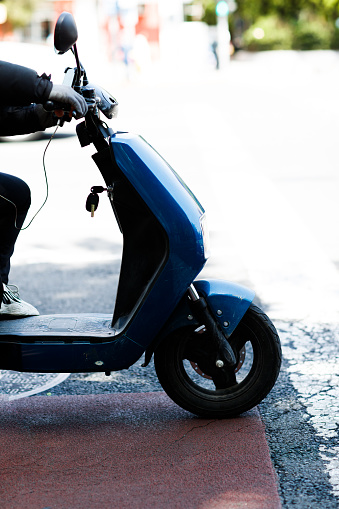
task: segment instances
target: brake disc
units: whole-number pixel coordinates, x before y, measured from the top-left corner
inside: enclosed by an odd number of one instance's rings
[[[246,353],[245,345],[244,345],[239,354],[239,360],[238,364],[234,370],[236,374],[241,368],[243,364],[245,359]],[[192,367],[195,371],[197,373],[201,376],[207,379],[212,380],[212,377],[202,372],[197,363],[193,361],[189,361]]]

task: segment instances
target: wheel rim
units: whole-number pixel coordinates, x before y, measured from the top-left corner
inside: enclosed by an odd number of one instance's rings
[[[216,361],[220,359],[213,338],[204,327],[187,326],[176,330],[158,348],[155,353],[155,365],[158,378],[165,392],[181,407],[200,416],[215,416],[219,418],[231,417],[249,410],[258,404],[272,389],[279,373],[281,354],[279,338],[269,318],[256,306],[251,306],[239,325],[228,339],[237,358],[237,369],[229,369],[226,377],[222,376],[216,379],[223,368],[217,368]],[[240,353],[245,346],[246,351],[245,359],[242,361]],[[202,373],[197,372],[197,367]]]
[[[217,356],[217,352],[210,346],[214,343],[208,338],[208,334],[205,330],[204,333],[192,331],[185,339],[181,341],[176,353],[176,359],[177,373],[186,387],[192,393],[210,399],[218,398],[222,397],[231,398],[248,389],[259,375],[262,354],[259,343],[254,332],[245,327],[242,327],[242,334],[235,336],[232,346],[236,351],[237,357],[237,367],[233,370],[228,370],[229,373],[225,375],[215,365],[215,360]],[[209,358],[209,362],[205,363],[207,358]]]
[[[235,369],[234,370],[235,373],[238,373],[244,363],[246,355],[246,349],[245,344],[241,350],[240,349],[238,363]],[[197,363],[193,361],[189,361],[194,371],[199,375],[209,380],[213,380],[212,376],[211,376],[207,374],[202,371]]]

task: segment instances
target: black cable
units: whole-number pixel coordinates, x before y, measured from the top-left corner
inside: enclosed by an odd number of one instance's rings
[[[26,230],[32,223],[38,214],[42,209],[46,203],[48,199],[49,194],[48,181],[45,163],[45,158],[46,152],[50,144],[56,133],[59,126],[57,124],[56,128],[52,134],[45,148],[43,155],[43,166],[45,178],[46,186],[46,195],[44,201],[38,210],[34,215],[28,224],[28,225],[22,228],[18,228],[17,225],[17,208],[16,204],[7,198],[1,195],[0,196],[3,199],[11,204],[15,207],[15,225],[14,223],[15,228],[21,231]]]

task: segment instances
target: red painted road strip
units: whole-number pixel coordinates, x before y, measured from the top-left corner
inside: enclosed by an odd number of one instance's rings
[[[177,407],[165,394],[151,393],[49,397],[32,397],[10,402],[2,402],[0,409],[0,509],[61,509],[128,508],[241,509],[277,509],[281,507],[277,490],[276,476],[271,464],[262,421],[256,409],[238,418],[227,420],[215,420],[199,419]]]

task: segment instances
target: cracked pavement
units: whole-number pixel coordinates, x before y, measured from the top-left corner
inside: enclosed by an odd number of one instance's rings
[[[313,324],[280,322],[276,324],[281,338],[283,355],[283,367],[277,383],[272,392],[259,407],[264,420],[273,463],[279,477],[280,492],[283,507],[296,507],[301,508],[318,507],[331,509],[338,506],[339,486],[339,437],[338,433],[339,427],[338,397],[339,393],[338,334],[339,330],[338,326]]]

